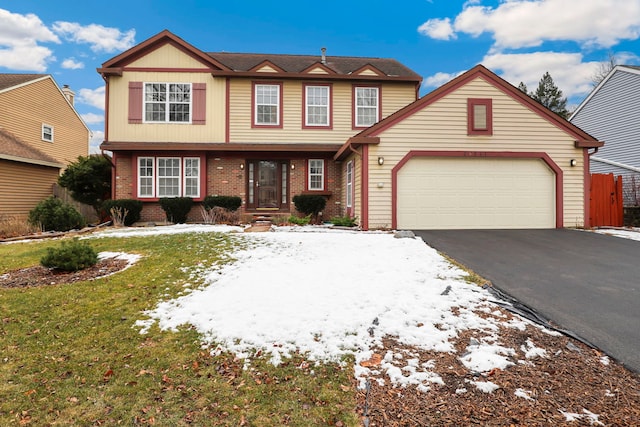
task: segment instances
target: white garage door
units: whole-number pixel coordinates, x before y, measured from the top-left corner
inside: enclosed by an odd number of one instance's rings
[[[541,159],[423,157],[410,159],[397,173],[397,228],[402,229],[476,229],[555,228],[555,174]]]

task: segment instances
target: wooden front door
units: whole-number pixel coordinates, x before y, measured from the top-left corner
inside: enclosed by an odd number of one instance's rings
[[[251,209],[260,210],[285,210],[289,207],[287,203],[288,197],[288,162],[276,160],[253,160],[248,162],[248,196],[247,207]]]

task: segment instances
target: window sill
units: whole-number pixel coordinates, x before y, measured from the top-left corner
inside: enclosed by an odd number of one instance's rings
[[[332,192],[331,191],[319,190],[305,190],[300,194],[307,195],[318,195],[330,197],[332,194]]]

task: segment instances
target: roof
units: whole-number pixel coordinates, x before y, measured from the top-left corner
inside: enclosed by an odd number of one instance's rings
[[[25,143],[9,131],[0,128],[0,159],[16,161],[53,167],[60,168],[65,166],[52,157]]]
[[[349,79],[372,80],[397,80],[421,83],[421,76],[394,59],[365,57],[327,56],[324,61],[321,55],[302,55],[218,52],[205,53],[167,30],[163,31],[105,62],[97,71],[103,75],[121,75],[125,67],[159,47],[169,44],[200,62],[215,76],[259,77],[296,78]],[[257,71],[263,63],[275,69],[276,73],[268,73]],[[326,74],[311,73],[307,71],[320,67]]]
[[[558,127],[576,138],[576,147],[583,148],[591,148],[600,147],[604,144],[575,125],[550,110],[482,65],[480,64],[462,74],[435,90],[383,119],[379,122],[364,130],[348,140],[334,158],[339,158],[346,152],[350,144],[362,145],[367,138],[376,137],[383,131],[389,128],[420,110],[445,96],[476,78],[481,78]]]
[[[317,64],[321,64],[337,74],[349,75],[370,65],[388,76],[421,78],[418,74],[394,59],[385,58],[367,57],[326,56],[324,62],[320,55],[263,54],[255,53],[240,53],[212,52],[207,54],[235,72],[247,72],[266,62],[270,63],[288,73],[301,73]]]
[[[32,81],[47,77],[50,75],[46,74],[8,74],[0,73],[0,91],[24,84]]]

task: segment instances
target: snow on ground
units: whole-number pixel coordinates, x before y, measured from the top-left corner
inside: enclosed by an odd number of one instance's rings
[[[600,233],[628,239],[640,241],[640,229],[636,228],[625,229],[607,228],[602,228],[598,229],[595,229],[594,232]]]
[[[369,376],[383,377],[398,387],[413,384],[426,391],[434,383],[443,383],[430,362],[420,364],[416,354],[388,352],[377,364],[367,364],[385,336],[394,336],[400,343],[429,350],[455,352],[451,340],[462,330],[475,329],[485,331],[485,339],[473,340],[459,357],[469,368],[479,372],[505,367],[515,350],[498,345],[498,323],[511,327],[522,327],[521,322],[509,323],[494,316],[479,316],[476,312],[492,313],[495,309],[490,294],[478,286],[465,282],[465,272],[453,266],[419,238],[396,239],[392,233],[337,230],[324,227],[281,227],[266,233],[239,233],[243,228],[205,225],[181,225],[161,227],[112,229],[95,233],[91,237],[120,237],[192,232],[232,232],[233,238],[250,244],[230,255],[236,261],[221,266],[200,264],[190,272],[203,279],[206,284],[175,299],[161,302],[137,323],[143,333],[156,322],[163,330],[173,330],[184,324],[193,325],[201,334],[204,345],[217,345],[217,351],[229,351],[248,360],[258,352],[269,356],[274,364],[298,351],[314,361],[340,361],[349,354],[355,357],[355,374],[362,388]],[[473,384],[488,392],[493,390],[490,384]]]

